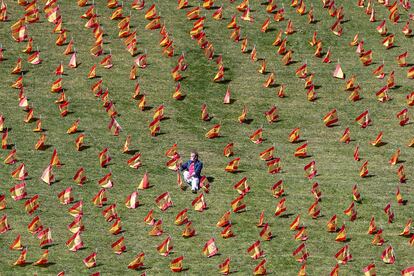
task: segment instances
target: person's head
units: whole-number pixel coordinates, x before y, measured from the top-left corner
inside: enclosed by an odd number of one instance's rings
[[[198,152],[194,150],[192,150],[190,154],[190,159],[191,161],[195,161],[198,160]]]

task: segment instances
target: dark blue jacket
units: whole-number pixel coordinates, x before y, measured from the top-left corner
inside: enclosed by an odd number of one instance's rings
[[[198,178],[201,178],[201,171],[203,167],[203,163],[201,161],[197,160],[196,159],[194,166],[194,176]],[[188,170],[190,166],[192,161],[190,160],[186,161],[188,162],[182,164],[180,168],[181,171],[186,170]]]

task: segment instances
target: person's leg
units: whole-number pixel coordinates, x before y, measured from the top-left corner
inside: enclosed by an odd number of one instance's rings
[[[197,191],[199,188],[199,178],[195,177],[192,177],[191,186],[192,184],[192,190]]]
[[[190,184],[191,183],[191,179],[190,175],[188,171],[184,171],[183,173],[184,179],[187,184]]]

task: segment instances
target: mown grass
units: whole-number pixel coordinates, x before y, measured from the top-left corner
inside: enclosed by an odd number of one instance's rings
[[[379,274],[397,274],[401,269],[412,265],[412,250],[407,239],[398,236],[412,212],[412,170],[414,161],[411,148],[405,146],[413,135],[412,125],[400,127],[394,115],[406,106],[405,95],[410,91],[412,82],[405,77],[407,68],[398,68],[394,58],[410,48],[412,38],[405,38],[400,30],[407,19],[407,12],[401,12],[401,20],[396,26],[387,21],[388,31],[396,34],[396,47],[386,50],[381,44],[382,37],[375,30],[376,26],[353,1],[345,4],[344,34],[338,38],[328,29],[334,22],[320,2],[314,3],[317,23],[311,25],[284,1],[287,19],[292,19],[296,32],[288,37],[288,48],[294,50],[294,64],[284,67],[272,44],[277,31],[286,27],[287,21],[271,23],[271,31],[260,34],[260,27],[266,17],[265,6],[256,1],[251,4],[255,21],[251,23],[242,21],[234,3],[223,1],[224,17],[223,21],[215,21],[210,17],[214,10],[204,10],[207,38],[214,44],[215,54],[222,54],[228,83],[216,84],[212,80],[216,72],[216,63],[208,61],[189,34],[193,24],[185,18],[186,10],[176,10],[176,1],[147,1],[145,10],[131,12],[131,29],[138,29],[138,51],[148,53],[149,68],[139,71],[139,82],[152,109],[144,112],[137,109],[135,100],[130,99],[136,82],[127,79],[133,60],[117,36],[116,21],[108,20],[111,13],[103,1],[96,3],[99,19],[106,32],[104,50],[113,54],[114,68],[107,70],[98,66],[98,73],[103,79],[120,115],[117,119],[123,128],[119,137],[113,137],[107,129],[109,121],[100,101],[89,91],[93,81],[85,79],[90,67],[102,59],[90,56],[89,50],[93,43],[93,36],[80,17],[86,9],[78,7],[74,1],[60,1],[65,26],[74,39],[80,65],[76,70],[67,68],[69,57],[62,54],[64,47],[56,47],[52,24],[41,15],[41,22],[29,25],[29,32],[44,61],[39,65],[24,64],[25,91],[35,109],[35,116],[41,116],[50,149],[35,152],[34,145],[40,134],[31,132],[35,123],[23,124],[24,113],[18,106],[17,92],[9,86],[17,77],[10,72],[18,56],[27,59],[21,51],[26,44],[13,42],[8,29],[24,12],[15,2],[7,1],[11,20],[0,24],[0,41],[5,49],[6,60],[1,63],[0,113],[6,117],[6,126],[11,128],[9,139],[16,146],[19,160],[26,163],[30,178],[27,182],[29,196],[39,193],[41,206],[36,213],[52,231],[54,245],[49,248],[51,265],[45,268],[11,266],[20,253],[7,249],[19,232],[24,245],[28,245],[28,262],[35,262],[42,252],[36,239],[26,231],[31,218],[24,212],[23,201],[13,202],[8,191],[16,182],[9,176],[15,166],[0,165],[1,184],[0,193],[7,195],[8,208],[0,213],[8,216],[12,230],[0,236],[1,246],[0,270],[2,275],[23,274],[53,275],[63,270],[70,275],[80,275],[100,271],[103,275],[136,274],[126,268],[137,252],[144,251],[147,274],[169,274],[169,260],[183,254],[187,275],[215,274],[219,263],[230,256],[232,270],[241,275],[250,274],[257,263],[245,253],[249,245],[259,239],[259,230],[255,225],[262,209],[275,237],[269,242],[261,242],[266,255],[268,272],[275,275],[295,275],[300,266],[290,254],[299,244],[288,227],[295,215],[300,214],[309,234],[307,245],[310,256],[307,267],[308,274],[328,274],[336,262],[333,255],[344,245],[334,241],[336,235],[325,232],[326,223],[333,214],[346,223],[353,261],[340,267],[341,274],[355,275],[371,262],[375,262]],[[191,149],[197,149],[204,164],[204,174],[213,178],[211,192],[205,196],[209,209],[202,213],[192,211],[191,205],[194,195],[177,187],[175,174],[166,168],[164,153],[173,143],[177,143],[181,155],[186,159]],[[91,199],[99,189],[96,181],[109,171],[113,172],[115,185],[109,192],[109,203],[118,203],[118,212],[122,220],[127,251],[118,257],[109,246],[120,236],[112,236],[99,208],[92,206]],[[261,86],[267,77],[256,72],[260,64],[250,62],[249,55],[240,53],[240,44],[230,40],[230,31],[225,27],[234,13],[242,29],[242,35],[248,37],[250,50],[256,44],[259,58],[266,58],[269,72],[275,72],[277,84],[287,84],[286,99],[276,97],[276,88],[265,89]],[[76,253],[68,251],[64,243],[71,235],[66,226],[73,220],[67,212],[68,206],[59,205],[56,194],[72,185],[75,200],[84,199],[84,222],[86,230],[81,236],[87,248]],[[215,224],[237,195],[231,186],[245,175],[252,190],[245,198],[247,212],[232,215],[234,238],[223,240]],[[153,2],[157,8],[174,40],[176,55],[171,59],[162,56],[158,32],[145,30],[144,12]],[[73,113],[62,119],[55,103],[56,95],[49,92],[54,70],[61,60],[65,66],[64,87],[71,104],[69,108]],[[322,189],[321,217],[314,221],[306,214],[314,199],[310,192],[312,182],[304,177],[303,166],[314,158],[319,174],[316,178]],[[384,265],[379,257],[385,248],[371,245],[372,236],[366,234],[371,216],[375,216],[378,225],[384,228],[385,243],[393,245],[396,253],[396,264]],[[372,72],[384,60],[387,71],[395,70],[398,88],[390,90],[392,101],[379,104],[374,94],[386,81],[373,78]],[[346,75],[356,74],[362,89],[363,100],[356,102],[348,102],[344,81],[331,78],[338,59]],[[401,148],[408,181],[401,185],[401,192],[408,202],[407,206],[398,206],[394,197],[397,185],[396,166],[390,167],[387,162],[397,148]],[[176,86],[169,73],[181,52],[185,52],[189,68],[183,74],[182,89],[187,98],[176,102],[171,96]],[[305,60],[315,76],[319,100],[308,103],[302,81],[293,74]],[[274,218],[273,213],[278,201],[271,196],[270,187],[279,179],[284,179],[289,218]],[[365,41],[365,48],[374,50],[374,65],[364,67],[348,44],[357,32]],[[54,170],[59,182],[49,187],[38,179],[51,156],[54,147],[65,166]],[[281,157],[283,169],[281,174],[269,175],[258,154],[272,144],[276,147],[275,156]],[[289,144],[286,137],[294,127],[301,127],[301,138],[308,141],[311,158],[297,159],[292,155],[298,144]],[[124,199],[133,191],[146,171],[150,174],[151,189],[139,192],[140,207],[134,210],[124,208]],[[197,231],[197,236],[189,239],[181,238],[182,227],[174,226],[175,215],[184,208],[190,208],[189,216]],[[133,171],[126,163],[130,156],[120,152],[127,133],[132,135],[132,148],[142,153],[143,167]],[[325,64],[313,56],[314,49],[308,43],[315,30],[323,41],[324,52],[331,46],[333,64]],[[229,159],[221,155],[227,142],[235,142],[235,156],[241,158],[240,173],[230,174],[223,171]],[[161,122],[161,136],[150,137],[148,127],[154,109],[161,104],[165,104],[167,120]],[[153,208],[157,219],[163,219],[165,235],[155,238],[146,235],[150,228],[143,223],[144,216]],[[363,199],[362,204],[357,204],[358,220],[350,223],[342,211],[352,202],[352,186],[357,183]],[[75,136],[66,134],[66,130],[78,117],[81,121],[80,128],[84,133],[87,149],[77,153],[74,144]],[[370,178],[361,179],[357,174],[361,162],[352,161],[355,145],[360,145],[361,158],[369,161]],[[154,248],[168,235],[172,236],[175,252],[169,257],[160,257]],[[166,190],[170,193],[175,206],[162,213],[157,208],[153,199]],[[201,254],[203,245],[211,237],[215,237],[220,255],[208,259]],[[338,110],[339,126],[328,128],[323,125],[322,118],[332,107]],[[363,130],[354,122],[355,117],[368,108],[374,123]],[[108,169],[99,168],[97,153],[107,146],[113,159]],[[274,104],[279,108],[280,121],[269,125],[262,114]],[[82,265],[82,259],[98,248],[98,267],[88,270]],[[71,179],[80,165],[85,168],[88,182],[79,188]],[[254,145],[247,136],[262,125],[266,141],[261,145]],[[222,123],[221,137],[210,141],[203,135],[216,123]],[[397,218],[393,224],[388,224],[383,209],[387,202],[391,202]],[[206,103],[213,118],[209,123],[199,120],[201,103]],[[376,148],[367,143],[383,130],[386,145]],[[337,142],[346,127],[350,127],[353,141],[348,145]],[[245,104],[251,124],[240,124],[236,121]],[[221,104],[228,84],[235,102],[230,105]],[[389,15],[386,8],[376,4],[377,20]],[[129,14],[130,1],[125,1],[125,15]],[[190,1],[190,5],[197,6],[199,1]],[[8,151],[3,150],[0,156],[5,157]]]

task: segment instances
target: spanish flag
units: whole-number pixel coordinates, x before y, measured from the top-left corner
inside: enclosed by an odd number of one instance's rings
[[[144,259],[145,255],[144,252],[139,252],[132,261],[128,264],[128,268],[134,270],[136,270],[144,266]]]
[[[259,240],[255,242],[247,249],[247,253],[251,256],[250,257],[254,259],[258,259],[263,256],[264,256],[264,252],[260,247],[260,242]]]
[[[203,254],[208,257],[211,257],[217,254],[218,253],[218,249],[215,243],[215,242],[214,238],[211,238],[210,240],[205,243],[203,250]]]
[[[216,125],[205,134],[205,137],[210,139],[215,138],[219,136],[219,133],[221,126],[222,125],[218,124]]]
[[[185,257],[181,256],[180,257],[173,259],[170,264],[170,268],[172,272],[181,272],[183,269],[183,265],[182,263],[184,258]]]
[[[98,253],[94,252],[88,256],[84,259],[83,258],[83,262],[88,269],[92,268],[96,266],[96,260],[97,254]]]

